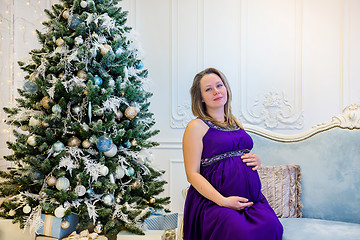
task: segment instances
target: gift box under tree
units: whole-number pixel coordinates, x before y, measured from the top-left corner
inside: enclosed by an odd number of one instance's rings
[[[41,227],[36,233],[40,235],[48,236],[56,238],[62,238],[67,236],[77,229],[76,228],[76,227],[79,221],[79,219],[78,215],[74,214],[69,215],[66,219],[66,220],[61,219],[63,218],[58,218],[52,215],[45,214],[41,214],[41,218],[44,222],[44,223]]]
[[[150,230],[166,230],[173,229],[177,228],[178,222],[178,213],[166,213],[163,211],[154,211],[156,212],[152,212],[149,218],[145,219],[144,223],[145,229]]]

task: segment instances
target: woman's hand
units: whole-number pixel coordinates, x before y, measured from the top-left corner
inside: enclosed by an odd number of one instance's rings
[[[243,154],[241,157],[242,161],[248,166],[253,166],[252,170],[255,171],[256,171],[261,164],[260,158],[255,154],[253,153],[246,153],[248,154]]]
[[[221,206],[229,208],[235,210],[240,211],[238,210],[243,210],[244,208],[249,207],[253,205],[253,202],[249,202],[248,199],[242,197],[234,196],[229,196],[231,197],[226,197],[224,198],[222,203]]]

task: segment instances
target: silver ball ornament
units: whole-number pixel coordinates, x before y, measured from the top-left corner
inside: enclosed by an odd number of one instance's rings
[[[60,190],[64,190],[67,191],[70,185],[70,183],[69,179],[68,179],[65,177],[59,177],[61,178],[57,179],[56,183],[56,187],[60,192]]]
[[[116,179],[120,179],[124,177],[125,175],[125,169],[123,167],[119,166],[117,166],[115,172],[115,177]]]
[[[104,196],[103,194],[102,200],[103,204],[108,207],[112,206],[114,202],[115,199],[113,195],[111,194],[105,194]]]
[[[100,173],[102,176],[106,176],[109,172],[109,170],[107,166],[101,166],[100,169]]]
[[[32,208],[27,204],[27,205],[23,207],[23,211],[26,215],[27,214],[31,212]]]
[[[85,195],[86,191],[86,190],[85,186],[81,185],[77,185],[75,188],[75,190],[74,190],[77,195],[81,197],[81,196]]]

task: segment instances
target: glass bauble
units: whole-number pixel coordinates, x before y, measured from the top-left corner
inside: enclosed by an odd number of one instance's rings
[[[49,105],[51,100],[50,99],[48,96],[44,96],[46,97],[43,97],[41,101],[41,105],[46,109],[50,109],[50,105]]]
[[[63,143],[59,141],[58,141],[54,143],[52,147],[52,148],[55,152],[59,152],[63,150],[65,147]]]
[[[36,137],[33,135],[32,135],[28,137],[27,142],[30,146],[36,146]]]
[[[68,146],[72,147],[76,147],[80,146],[81,142],[78,137],[72,136],[74,137],[69,138],[67,144]]]
[[[24,90],[25,91],[33,94],[34,93],[38,90],[37,84],[31,81],[26,81],[24,84],[23,88]]]
[[[117,166],[115,172],[115,177],[116,179],[120,179],[124,177],[125,173],[125,169],[123,167],[119,166]]]
[[[101,136],[98,140],[96,144],[97,147],[100,151],[105,152],[110,150],[112,146],[112,140],[109,136],[105,135]]]
[[[59,112],[60,114],[62,110],[60,106],[60,105],[54,105],[52,108],[52,112],[58,114]]]
[[[47,180],[48,187],[49,186],[55,186],[57,180],[56,177],[52,176],[50,176]]]
[[[30,116],[29,122],[29,126],[40,126],[41,125],[41,121],[36,118],[33,116],[31,118]]]
[[[104,153],[105,156],[108,157],[114,157],[117,153],[117,146],[114,144],[112,144],[112,146],[110,150],[105,152]]]
[[[111,194],[105,194],[104,196],[103,194],[102,200],[103,204],[108,207],[112,206],[114,202],[115,199],[113,195]]]
[[[54,212],[54,214],[57,218],[61,218],[64,217],[66,209],[64,207],[60,206],[56,208]]]
[[[137,111],[135,107],[129,106],[125,111],[125,115],[128,119],[132,120],[137,114]]]
[[[82,196],[85,195],[86,191],[86,190],[85,186],[81,185],[77,185],[74,190],[75,192],[78,196]]]
[[[66,229],[70,227],[70,222],[66,220],[65,220],[61,222],[61,227],[62,229]]]
[[[57,179],[56,183],[56,187],[59,191],[62,190],[67,191],[70,185],[70,183],[69,179],[68,179],[65,177],[61,177]]]

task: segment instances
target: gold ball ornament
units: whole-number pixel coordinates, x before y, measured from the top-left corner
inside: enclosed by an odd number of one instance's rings
[[[59,80],[60,79],[66,74],[63,72],[61,72],[58,76]]]
[[[87,73],[83,70],[79,70],[77,73],[77,77],[78,77],[86,81],[87,79]]]
[[[135,107],[129,106],[131,107],[128,107],[125,111],[125,115],[128,119],[132,120],[137,115],[137,111]]]
[[[112,49],[110,45],[106,44],[104,44],[101,48],[101,55],[103,56],[107,54],[109,50],[111,50]]]
[[[35,73],[32,73],[29,78],[30,78],[30,81],[35,82],[36,82],[36,80]]]
[[[66,229],[70,227],[70,222],[66,220],[65,220],[61,222],[61,228]]]
[[[91,145],[90,141],[86,139],[86,141],[85,139],[82,143],[83,148],[89,148]]]
[[[155,203],[156,199],[152,197],[151,199],[150,197],[149,203],[151,203],[151,204]]]
[[[118,121],[119,120],[123,117],[123,113],[119,110],[118,110],[115,115],[115,117]]]
[[[33,135],[32,135],[28,137],[27,142],[30,146],[36,146],[36,137]]]
[[[55,186],[56,185],[56,181],[57,181],[56,177],[52,176],[50,176],[47,180],[48,187],[49,186]]]
[[[49,127],[49,123],[45,122],[47,121],[42,121],[42,123],[41,123],[43,127]]]
[[[131,142],[131,146],[136,146],[137,144],[137,142],[134,138]]]
[[[81,142],[78,137],[72,136],[74,137],[69,138],[67,144],[68,146],[72,147],[76,147],[80,146]]]
[[[59,47],[63,46],[65,42],[62,38],[58,38],[56,41],[56,45]]]
[[[28,131],[29,130],[29,126],[27,125],[24,125],[20,126],[20,129],[23,131]]]
[[[43,97],[41,101],[41,105],[46,109],[50,109],[50,103],[51,101],[49,97],[48,96],[44,96],[46,97]]]
[[[69,18],[69,14],[70,14],[69,10],[65,10],[62,15],[64,17],[62,18],[68,19]]]

